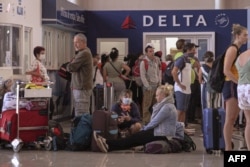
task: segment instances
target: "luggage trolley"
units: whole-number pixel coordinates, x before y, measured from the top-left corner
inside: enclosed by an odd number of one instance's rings
[[[20,85],[24,85],[26,83],[18,81],[20,82],[17,82],[16,93],[16,105],[17,125],[17,131],[16,138],[10,142],[14,152],[19,152],[24,144],[24,142],[20,136],[20,132],[30,130],[37,131],[41,130],[44,135],[45,138],[41,141],[34,140],[35,146],[39,148],[43,145],[46,150],[51,150],[52,146],[52,138],[48,136],[47,137],[49,128],[48,125],[48,121],[50,109],[50,102],[49,98],[53,97],[52,96],[52,88],[49,86],[54,82],[38,83],[46,88],[36,89],[25,89],[22,91],[21,97],[26,98],[44,98],[48,100],[47,111],[48,109],[47,116],[47,124],[45,127],[44,125],[40,126],[28,126],[22,127],[20,124],[20,111],[19,107],[20,89]]]

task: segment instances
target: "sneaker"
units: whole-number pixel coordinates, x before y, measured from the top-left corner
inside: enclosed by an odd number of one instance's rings
[[[108,145],[106,143],[106,139],[102,138],[101,136],[97,135],[95,131],[93,133],[94,140],[95,140],[98,147],[102,152],[107,153],[108,151],[107,152],[108,148]]]

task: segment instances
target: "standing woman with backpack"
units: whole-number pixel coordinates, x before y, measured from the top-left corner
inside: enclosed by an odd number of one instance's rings
[[[246,44],[248,39],[248,33],[247,28],[242,26],[238,24],[233,24],[232,29],[233,45],[229,46],[226,52],[224,62],[224,67],[223,71],[226,77],[225,76],[225,81],[222,92],[223,93],[223,97],[225,101],[225,109],[226,115],[223,134],[224,132],[225,146],[225,150],[227,151],[232,150],[232,145],[231,143],[233,131],[233,127],[236,120],[238,116],[240,110],[238,106],[237,86],[238,82],[238,72],[235,65],[235,61],[239,55],[239,50],[243,44]]]

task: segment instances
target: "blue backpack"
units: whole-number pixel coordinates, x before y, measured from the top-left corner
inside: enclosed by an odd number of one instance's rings
[[[73,126],[74,125],[71,130],[70,135],[68,147],[69,150],[76,151],[84,150],[89,149],[91,144],[92,128],[92,116],[88,113],[86,113],[81,116],[76,117],[73,122]]]

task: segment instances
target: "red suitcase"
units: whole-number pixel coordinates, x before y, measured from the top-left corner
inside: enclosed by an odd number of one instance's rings
[[[48,131],[48,115],[47,110],[45,113],[42,109],[41,111],[37,110],[32,110],[20,109],[19,111],[19,138],[25,143],[33,142],[38,140],[39,137],[43,136],[45,137]],[[0,125],[0,139],[6,141],[10,142],[16,138],[18,137],[17,133],[18,127],[17,117],[16,110],[9,110],[7,111],[6,111],[1,114]]]

